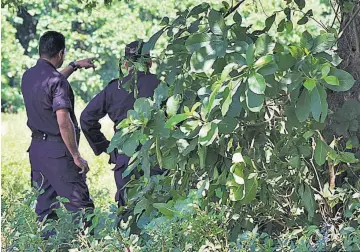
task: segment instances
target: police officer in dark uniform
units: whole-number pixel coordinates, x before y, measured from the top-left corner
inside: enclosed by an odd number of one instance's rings
[[[125,59],[130,59],[124,61],[124,67],[130,72],[119,84],[117,79],[112,80],[102,91],[91,100],[81,115],[80,120],[82,130],[91,147],[96,155],[99,155],[107,150],[109,142],[101,131],[101,125],[98,121],[107,114],[114,123],[114,130],[117,131],[116,127],[123,119],[127,117],[127,111],[133,109],[135,100],[134,93],[130,93],[124,89],[124,84],[132,79],[135,73],[131,68],[130,63],[139,59],[143,43],[138,41],[134,41],[126,46],[125,51]],[[123,188],[130,179],[129,176],[122,179],[122,174],[127,167],[130,158],[123,154],[118,154],[116,150],[110,154],[109,163],[115,163],[114,173],[117,189],[115,199],[118,203],[119,207],[125,205],[124,188]],[[137,71],[137,77],[138,97],[149,97],[153,96],[155,88],[159,85],[159,81],[156,76],[147,71],[145,72]],[[151,61],[149,60],[146,67],[151,68]]]
[[[64,204],[67,209],[72,212],[77,212],[81,209],[93,209],[94,205],[89,195],[89,191],[85,179],[85,175],[89,169],[87,161],[82,158],[79,152],[78,147],[80,133],[74,111],[74,96],[73,91],[67,79],[76,69],[96,67],[92,62],[95,58],[91,58],[73,62],[60,72],[56,71],[63,63],[66,51],[64,35],[54,31],[50,31],[43,34],[40,39],[39,48],[40,58],[35,65],[23,74],[21,87],[28,119],[27,124],[32,132],[32,140],[28,151],[31,165],[32,184],[43,192],[38,196],[36,210],[38,220],[42,221],[45,217],[53,219],[57,218],[53,209],[59,206],[56,196],[68,198],[69,202]]]

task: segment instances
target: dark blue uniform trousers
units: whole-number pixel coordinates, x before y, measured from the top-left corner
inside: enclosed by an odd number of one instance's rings
[[[61,142],[46,141],[39,139],[33,139],[29,150],[29,154],[31,166],[32,180],[32,185],[40,191],[43,191],[38,197],[35,211],[38,216],[38,220],[41,221],[47,216],[50,218],[56,218],[56,215],[53,210],[59,207],[59,203],[56,197],[58,196],[66,198],[70,201],[64,204],[67,210],[73,212],[77,212],[81,209],[91,209],[95,207],[90,197],[88,187],[87,187],[85,174],[78,174],[82,170],[75,165],[74,161],[65,144]]]

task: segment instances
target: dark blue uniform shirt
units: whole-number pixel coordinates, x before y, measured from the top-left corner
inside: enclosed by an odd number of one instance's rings
[[[133,108],[135,100],[134,97],[134,93],[129,93],[120,86],[118,84],[118,79],[115,79],[108,84],[102,91],[91,100],[81,115],[80,121],[82,130],[95,154],[99,156],[102,152],[106,152],[107,147],[109,146],[109,142],[101,131],[101,127],[99,120],[107,114],[114,123],[114,129],[117,124],[127,117],[127,111]],[[149,97],[153,96],[155,88],[159,85],[159,81],[155,75],[143,72],[138,72],[138,97]],[[132,75],[130,74],[123,79],[122,84],[130,80]]]
[[[59,72],[56,69],[51,63],[43,59],[39,59],[36,65],[25,72],[22,78],[22,82],[21,87],[28,119],[27,125],[31,130],[33,132],[38,132],[45,133],[49,135],[60,135],[59,127],[56,116],[56,111],[60,109],[68,109],[72,120],[77,129],[77,122],[74,111],[74,97],[73,90],[64,76]]]

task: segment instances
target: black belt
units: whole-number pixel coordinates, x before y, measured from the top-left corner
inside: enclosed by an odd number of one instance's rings
[[[61,136],[49,135],[45,133],[37,132],[33,132],[32,134],[32,138],[37,139],[41,139],[45,141],[49,141],[58,142],[62,143],[63,141],[62,137]]]

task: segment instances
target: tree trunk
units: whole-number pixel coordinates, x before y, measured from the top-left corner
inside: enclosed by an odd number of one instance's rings
[[[344,8],[343,4],[344,0],[339,0],[337,4],[340,4],[341,12],[341,19],[340,32],[344,31],[338,42],[338,54],[343,60],[339,67],[340,68],[348,72],[353,76],[356,81],[353,87],[349,91],[345,92],[333,92],[328,95],[329,108],[333,111],[335,111],[340,108],[345,101],[351,99],[356,99],[360,102],[360,41],[360,15],[358,11],[360,5],[354,3],[354,7],[352,11],[347,13]]]

